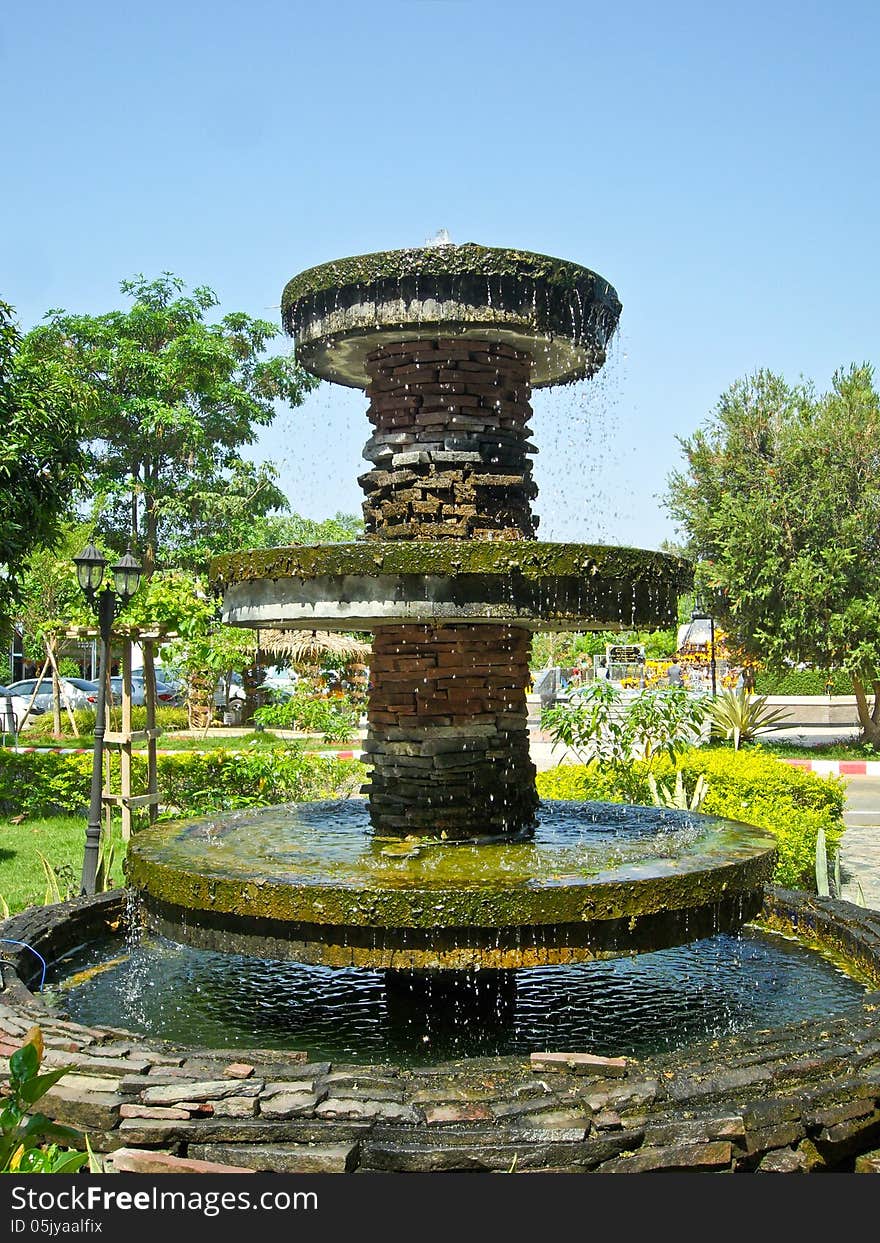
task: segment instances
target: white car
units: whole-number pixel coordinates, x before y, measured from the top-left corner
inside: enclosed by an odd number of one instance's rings
[[[180,697],[176,688],[157,679],[156,684],[156,706],[180,706]],[[142,671],[135,671],[132,675],[131,685],[132,695],[131,701],[133,706],[143,706],[145,702],[145,682]],[[123,677],[111,677],[110,684],[114,704],[121,705]]]
[[[24,727],[26,716],[29,721],[42,714],[44,709],[34,706],[28,715],[28,700],[13,692],[7,687],[0,684],[0,733],[17,733]]]
[[[60,683],[62,706],[74,710],[96,708],[98,695],[98,687],[96,683],[80,678],[61,678]],[[53,696],[52,677],[43,678],[33,705],[45,711],[51,710],[53,705]],[[24,698],[26,703],[30,701],[37,684],[37,678],[18,680],[7,688],[10,693]]]

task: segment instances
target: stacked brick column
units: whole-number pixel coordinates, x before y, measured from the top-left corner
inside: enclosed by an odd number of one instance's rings
[[[537,492],[528,455],[537,451],[528,438],[531,357],[507,345],[455,338],[387,345],[368,356],[370,409],[367,414],[375,430],[363,453],[375,468],[359,478],[367,497],[363,507],[367,535],[380,539],[473,538],[533,539],[538,524],[529,507]]]
[[[365,758],[373,765],[370,793],[372,823],[377,830],[398,835],[418,834],[454,838],[511,833],[531,824],[537,803],[534,766],[529,755],[525,695],[529,674],[529,631],[516,627],[485,624],[471,625],[385,627],[376,631],[373,648],[369,708],[370,733],[365,745]]]
[[[374,639],[365,759],[373,768],[368,788],[373,829],[382,834],[464,838],[515,834],[533,825],[537,799],[527,728],[530,632],[524,628],[487,624],[389,626],[377,629]],[[531,357],[504,344],[452,338],[388,344],[370,355],[369,416],[375,430],[363,453],[375,466],[362,479],[367,536],[379,539],[533,539],[537,525],[529,504],[537,490],[532,480],[528,434]]]

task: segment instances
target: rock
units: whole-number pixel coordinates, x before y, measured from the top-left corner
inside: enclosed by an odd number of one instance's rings
[[[316,1089],[316,1082],[310,1079],[295,1080],[274,1081],[266,1083],[260,1095],[262,1100],[267,1100],[278,1095],[284,1095],[308,1093],[314,1093]]]
[[[831,1127],[849,1120],[867,1117],[874,1112],[874,1100],[869,1097],[847,1101],[822,1109],[816,1109],[805,1114],[805,1121],[809,1128],[814,1130],[823,1127]]]
[[[42,1065],[47,1069],[69,1066],[86,1073],[118,1077],[127,1074],[144,1074],[151,1064],[144,1059],[92,1056],[88,1054],[63,1052],[55,1049],[47,1051]]]
[[[727,1117],[688,1119],[671,1122],[647,1122],[645,1128],[645,1145],[652,1147],[662,1147],[720,1139],[734,1141],[742,1141],[745,1136],[745,1127],[742,1117],[735,1115]]]
[[[797,1119],[787,1122],[783,1122],[777,1126],[755,1131],[747,1130],[745,1140],[746,1151],[750,1155],[795,1145],[806,1136],[805,1128],[801,1120]]]
[[[555,1070],[570,1070],[577,1074],[584,1074],[609,1077],[621,1077],[627,1074],[627,1060],[623,1058],[607,1058],[589,1054],[572,1052],[574,1053],[531,1053],[530,1058],[531,1068],[536,1071]]]
[[[218,1100],[233,1096],[257,1096],[262,1091],[263,1083],[254,1081],[215,1080],[199,1082],[185,1081],[145,1088],[140,1095],[143,1104],[173,1105],[182,1101]]]
[[[425,1121],[428,1126],[439,1126],[478,1121],[491,1121],[493,1112],[488,1105],[479,1103],[452,1103],[432,1105],[424,1109]]]
[[[615,1158],[600,1165],[597,1172],[609,1173],[665,1171],[684,1172],[702,1170],[731,1169],[733,1156],[731,1143],[723,1141],[714,1141],[702,1144],[675,1146],[663,1148],[643,1148],[629,1155]]]
[[[121,1103],[120,1099],[115,1093],[97,1089],[93,1080],[77,1082],[77,1076],[68,1076],[56,1083],[39,1101],[39,1110],[52,1119],[89,1130],[108,1130],[114,1128],[118,1120]]]
[[[859,1155],[860,1151],[874,1147],[880,1138],[880,1110],[874,1109],[869,1115],[844,1121],[829,1127],[822,1128],[813,1138],[816,1147],[830,1165],[852,1156]]]
[[[317,1117],[326,1118],[374,1119],[415,1123],[421,1119],[413,1106],[391,1102],[330,1097],[318,1105],[315,1112]]]
[[[100,1044],[93,1042],[89,1045],[88,1052],[89,1056],[101,1058],[126,1058],[132,1051],[132,1044],[114,1043]]]
[[[190,1117],[189,1111],[180,1108],[156,1106],[151,1107],[126,1103],[121,1105],[119,1112],[120,1118],[138,1118],[158,1120],[184,1120]]]
[[[805,1162],[800,1153],[790,1148],[781,1148],[769,1152],[760,1160],[755,1172],[764,1173],[805,1173]]]
[[[260,1116],[266,1118],[284,1119],[302,1116],[312,1116],[320,1100],[317,1094],[310,1092],[296,1092],[294,1093],[279,1093],[268,1099],[260,1099]]]
[[[758,1065],[710,1074],[701,1079],[691,1079],[685,1078],[672,1082],[667,1088],[668,1095],[673,1102],[680,1104],[693,1100],[722,1096],[740,1089],[770,1083],[772,1079],[772,1071],[765,1066]]]
[[[191,1145],[190,1150],[194,1156],[209,1161],[217,1161],[224,1158],[257,1172],[302,1174],[309,1173],[344,1173],[353,1171],[357,1164],[358,1144],[326,1144],[306,1145],[237,1145],[205,1144]]]
[[[224,1077],[240,1080],[247,1079],[254,1075],[255,1069],[253,1065],[243,1062],[233,1062],[228,1065],[224,1071]]]
[[[351,1086],[327,1085],[327,1081],[323,1080],[322,1085],[325,1089],[324,1093],[325,1097],[330,1091],[334,1099],[384,1101],[398,1103],[403,1103],[404,1097],[404,1090],[399,1085],[391,1088],[375,1088],[371,1085]]]
[[[583,1111],[556,1109],[531,1112],[517,1119],[518,1127],[528,1128],[534,1131],[568,1132],[569,1130],[582,1132],[581,1138],[585,1138],[589,1128],[589,1115]],[[562,1135],[552,1137],[565,1138]]]
[[[854,1173],[880,1173],[880,1150],[874,1150],[874,1151],[863,1154],[856,1158],[854,1165]]]
[[[163,1174],[229,1174],[233,1173],[250,1174],[254,1172],[252,1168],[221,1162],[200,1160],[178,1157],[166,1152],[151,1152],[130,1148],[121,1148],[112,1153],[107,1159],[117,1173]]]
[[[600,1093],[584,1092],[583,1099],[586,1105],[595,1113],[607,1109],[612,1109],[618,1112],[625,1112],[651,1105],[657,1096],[658,1085],[656,1080],[633,1081]]]
[[[804,1172],[810,1172],[823,1171],[827,1169],[827,1164],[824,1158],[815,1145],[810,1139],[804,1139],[798,1146],[798,1151],[801,1155]]]
[[[253,1117],[257,1111],[257,1099],[253,1097],[232,1096],[228,1098],[207,1102],[212,1107],[213,1117]]]

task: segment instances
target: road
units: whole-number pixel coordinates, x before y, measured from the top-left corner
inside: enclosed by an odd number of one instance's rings
[[[880,776],[851,776],[847,779],[847,795],[844,817],[846,828],[841,846],[841,869],[842,897],[858,903],[863,896],[865,905],[880,910]]]

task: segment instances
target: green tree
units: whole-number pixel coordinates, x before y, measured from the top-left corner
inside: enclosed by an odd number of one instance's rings
[[[191,728],[208,728],[213,715],[213,696],[221,677],[229,678],[232,672],[244,674],[254,666],[257,654],[257,636],[254,630],[223,625],[219,616],[219,602],[209,593],[203,580],[190,572],[177,569],[155,572],[127,608],[125,618],[128,624],[146,626],[158,625],[177,636],[162,647],[162,658],[185,677],[187,688],[187,702]]]
[[[240,454],[274,418],[277,400],[296,406],[317,382],[289,357],[267,355],[267,347],[280,330],[273,324],[236,311],[211,324],[205,318],[219,301],[212,289],[200,285],[187,294],[182,280],[169,272],[152,281],[140,275],[121,283],[121,291],[133,300],[130,308],[96,316],[49,311],[45,323],[26,336],[22,351],[30,362],[59,369],[86,397],[84,431],[89,444],[90,478],[95,492],[99,530],[119,550],[129,543],[141,556],[148,575],[159,559],[174,565],[176,558],[193,559],[188,546],[202,547],[210,532],[236,530],[244,515],[253,518],[287,506],[271,466],[253,467]]]
[[[338,512],[332,518],[314,520],[295,513],[271,514],[254,522],[251,528],[249,546],[255,547],[350,542],[363,535],[364,524],[361,516]]]
[[[702,428],[681,442],[687,469],[671,474],[665,503],[688,537],[691,554],[700,559],[698,582],[711,589],[720,624],[745,656],[781,671],[792,662],[805,662],[824,670],[843,668],[852,680],[864,741],[880,746],[880,520],[880,405],[871,366],[865,364],[836,372],[829,392],[818,396],[810,384],[792,384],[765,370],[732,385]]]
[[[40,661],[45,657],[47,644],[55,644],[60,634],[71,625],[95,625],[95,620],[79,587],[72,558],[82,550],[91,537],[90,527],[80,522],[67,522],[60,527],[54,547],[43,546],[33,551],[22,578],[16,619],[21,623],[24,639],[24,654],[29,660]]]
[[[83,457],[79,441],[79,426],[72,412],[85,406],[89,394],[53,360],[30,357],[22,348],[22,337],[14,321],[12,308],[0,301],[0,423],[4,432],[0,441],[0,489],[3,501],[0,511],[0,618],[7,622],[20,597],[22,579],[29,558],[36,548],[52,545],[59,535],[61,522],[70,509],[72,496],[83,480]]]

